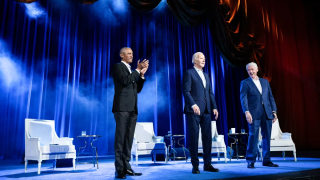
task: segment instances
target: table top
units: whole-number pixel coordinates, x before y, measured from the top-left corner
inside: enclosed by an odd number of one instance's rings
[[[167,137],[173,137],[171,138],[180,137],[185,137],[185,135],[164,135]]]
[[[103,137],[100,135],[81,135],[76,137],[79,137],[77,138],[82,137],[80,138],[84,137],[82,138],[87,137]]]
[[[243,135],[247,135],[247,133],[228,133],[228,136],[232,136]]]

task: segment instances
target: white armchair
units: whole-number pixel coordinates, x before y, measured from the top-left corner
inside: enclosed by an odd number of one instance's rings
[[[156,158],[156,154],[165,154],[165,161],[167,164],[167,148],[163,137],[158,136],[155,136],[152,122],[138,122],[135,129],[134,138],[131,153],[131,159],[133,162],[133,155],[135,156],[136,160],[136,165],[138,165],[138,156],[141,155],[145,155],[152,154],[154,157],[154,163]]]
[[[51,120],[25,119],[25,173],[27,170],[28,160],[34,160],[38,161],[38,174],[40,174],[41,163],[43,159],[44,160],[72,158],[73,160],[73,168],[75,171],[75,165],[76,153],[75,146],[72,144],[73,138],[59,138],[55,131],[55,121]],[[54,161],[54,169],[55,167],[56,161]]]
[[[293,151],[294,161],[297,161],[296,156],[296,150],[295,145],[291,137],[291,133],[283,133],[280,128],[279,124],[279,120],[278,120],[272,124],[272,128],[270,146],[270,151],[282,151],[284,160],[285,160],[285,151]],[[259,135],[259,149],[260,157],[263,158],[262,153],[262,137],[260,132]]]
[[[227,163],[227,158],[226,147],[224,139],[224,135],[218,135],[217,129],[216,126],[216,121],[211,121],[212,131],[212,148],[211,153],[217,153],[218,159],[219,161],[220,159],[220,153],[224,153],[225,162]],[[198,149],[198,153],[203,153],[202,137],[201,130],[201,126],[199,129],[199,134]]]

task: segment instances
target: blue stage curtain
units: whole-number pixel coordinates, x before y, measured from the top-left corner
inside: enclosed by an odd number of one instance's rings
[[[102,135],[102,138],[95,142],[100,155],[113,154],[113,147],[115,132],[115,122],[111,111],[114,91],[110,68],[115,63],[120,62],[119,51],[122,47],[128,46],[132,48],[134,55],[132,69],[136,68],[136,60],[150,59],[150,66],[146,76],[146,83],[138,98],[139,113],[138,122],[153,122],[156,135],[165,136],[169,130],[174,134],[187,134],[186,127],[186,121],[183,111],[184,102],[181,86],[182,75],[185,70],[193,67],[191,60],[193,54],[199,50],[206,55],[206,63],[205,70],[210,76],[220,114],[217,124],[219,134],[224,134],[227,143],[227,132],[231,127],[242,128],[247,128],[246,122],[241,112],[239,98],[239,89],[240,81],[244,79],[245,71],[241,68],[232,68],[223,61],[210,33],[208,21],[194,28],[181,26],[175,18],[169,8],[162,2],[151,12],[146,15],[131,10],[126,0],[117,4],[111,3],[104,5],[105,1],[99,1],[90,6],[72,2],[39,0],[38,2],[28,5],[9,0],[0,1],[0,85],[1,89],[0,98],[0,158],[22,158],[24,151],[24,118],[30,118],[55,120],[56,132],[59,137],[72,137],[77,148],[82,145],[76,138],[83,131],[92,134]],[[185,146],[189,146],[185,139]]]

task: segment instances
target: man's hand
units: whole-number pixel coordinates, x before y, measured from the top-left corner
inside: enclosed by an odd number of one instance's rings
[[[275,121],[279,118],[277,118],[277,114],[275,113],[273,113],[274,117],[273,121],[272,122],[272,123],[277,122]]]
[[[137,69],[139,72],[144,68],[148,68],[149,64],[149,61],[145,59],[140,63],[140,60],[138,60],[137,65]]]
[[[146,72],[148,68],[143,68],[140,72],[140,76],[143,77],[144,77],[144,75]]]
[[[245,114],[247,122],[250,124],[252,124],[252,117],[250,113],[251,112],[246,112]]]
[[[218,113],[217,109],[213,109],[213,113],[215,116],[215,120],[217,120],[218,116],[219,113]]]
[[[196,105],[194,105],[193,108],[194,114],[200,115],[200,110],[198,106]]]

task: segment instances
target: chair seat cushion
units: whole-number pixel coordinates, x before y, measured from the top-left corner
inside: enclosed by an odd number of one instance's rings
[[[278,139],[276,140],[271,140],[271,142],[270,146],[279,146],[277,147],[286,146],[293,146],[294,144],[292,140],[290,139]]]
[[[212,141],[212,148],[219,148],[222,147],[220,148],[225,147],[224,143],[222,142]],[[198,148],[201,149],[203,148],[202,142],[199,142],[198,144]]]
[[[137,150],[160,150],[165,149],[165,143],[137,143]]]
[[[75,146],[73,145],[48,145],[46,146],[41,146],[40,149],[43,154],[62,153],[68,153],[75,152]]]

